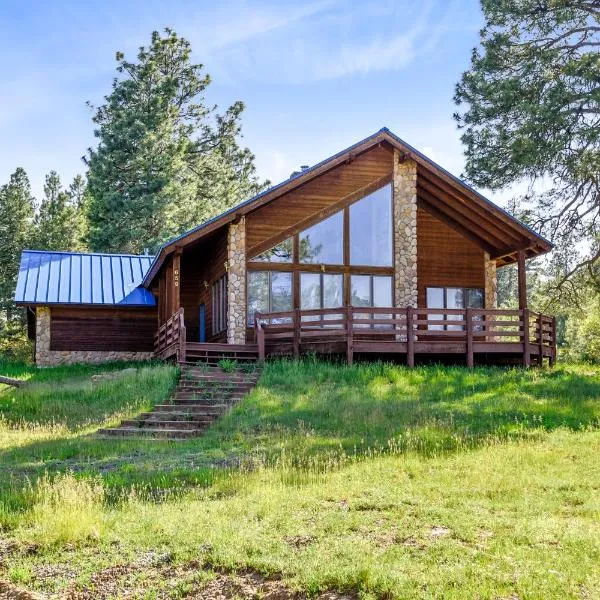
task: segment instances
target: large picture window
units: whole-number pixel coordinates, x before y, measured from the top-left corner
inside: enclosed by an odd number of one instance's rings
[[[355,265],[392,266],[393,262],[392,217],[392,190],[390,184],[370,194],[363,199],[350,206],[350,264]]]
[[[393,278],[389,276],[353,275],[351,278],[351,304],[356,307],[392,307],[392,284]],[[376,327],[375,319],[382,318],[390,318],[392,315],[375,315],[368,313],[363,314],[357,313],[356,317],[360,319],[373,319]],[[370,325],[364,324],[363,327],[371,327]]]
[[[292,251],[293,245],[292,238],[290,238],[256,256],[251,259],[252,261],[259,262],[284,263],[292,263]]]
[[[484,298],[484,292],[482,288],[428,287],[426,291],[427,308],[452,309],[479,308],[483,308]],[[463,315],[457,315],[440,313],[427,315],[429,320],[443,320],[450,321],[463,319]],[[462,331],[465,328],[461,325],[457,325],[447,324],[445,325],[429,325],[427,329],[434,330]]]
[[[343,274],[301,273],[300,278],[300,308],[304,310],[317,309],[339,308],[343,306]],[[308,321],[319,320],[319,316],[304,316],[303,320]],[[340,315],[332,314],[334,315],[325,315],[324,320],[331,319],[339,319]]]
[[[269,312],[283,312],[292,310],[293,306],[292,291],[292,273],[286,272],[262,271],[253,271],[248,273],[248,323],[251,327],[254,323],[254,316],[256,312],[266,313]]]

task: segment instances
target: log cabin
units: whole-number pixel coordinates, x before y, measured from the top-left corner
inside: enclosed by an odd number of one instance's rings
[[[555,319],[528,310],[525,261],[551,251],[551,243],[385,128],[312,167],[304,167],[282,182],[164,243],[154,256],[23,251],[15,297],[16,303],[27,310],[29,336],[35,340],[35,360],[40,366],[74,362],[160,358],[189,362],[229,356],[242,361],[278,355],[298,356],[306,352],[343,355],[351,362],[355,357],[373,355],[399,358],[411,366],[417,357],[455,357],[472,366],[476,361],[542,363],[545,357],[553,364],[556,354]],[[514,263],[518,266],[518,310],[497,309],[497,269]]]

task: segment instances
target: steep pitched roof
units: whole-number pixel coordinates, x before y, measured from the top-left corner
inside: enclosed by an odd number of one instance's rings
[[[152,262],[154,257],[119,254],[103,254],[25,250],[22,254],[14,302],[25,305],[38,304],[46,305],[53,304],[148,306],[155,306],[155,299],[149,291],[140,285]]]
[[[144,279],[142,284],[148,287],[159,270],[165,258],[177,248],[195,242],[211,232],[277,198],[379,144],[386,143],[399,150],[406,157],[415,161],[423,181],[418,190],[419,202],[432,212],[449,221],[466,236],[474,239],[501,263],[515,262],[514,252],[525,249],[530,257],[547,252],[553,247],[551,243],[509,213],[486,198],[463,181],[446,170],[384,127],[375,133],[292,177],[262,192],[207,221],[169,240],[162,245]]]

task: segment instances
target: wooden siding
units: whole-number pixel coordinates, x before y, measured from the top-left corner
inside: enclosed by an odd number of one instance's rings
[[[341,164],[330,171],[285,194],[273,201],[248,214],[246,218],[246,245],[249,259],[255,256],[257,248],[269,241],[274,245],[279,242],[282,234],[310,217],[319,218],[321,212],[377,180],[391,173],[393,155],[388,147],[378,146],[347,163]]]
[[[153,348],[154,335],[156,331],[157,317],[156,308],[105,308],[51,307],[51,337],[50,350],[65,351],[128,351],[151,352]]]
[[[426,307],[426,287],[463,287],[484,288],[485,281],[484,262],[484,252],[477,244],[461,235],[448,225],[419,206],[417,213],[417,257],[418,303],[419,307]]]
[[[227,227],[223,227],[203,243],[184,251],[181,258],[181,305],[184,309],[184,316],[188,342],[199,342],[199,309],[201,304],[205,303],[206,340],[211,341],[216,341],[227,335],[212,336],[212,301],[211,292],[212,284],[226,273],[225,264],[227,260]]]

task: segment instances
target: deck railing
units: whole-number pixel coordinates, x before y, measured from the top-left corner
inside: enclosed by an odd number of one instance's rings
[[[355,352],[391,352],[406,353],[407,364],[413,366],[415,353],[465,353],[468,366],[473,366],[475,353],[507,352],[522,353],[523,364],[529,365],[532,356],[549,358],[552,365],[556,355],[555,318],[528,310],[480,309],[383,308],[349,306],[344,308],[301,310],[255,314],[255,332],[260,360],[264,360],[268,349],[289,348],[293,357],[299,357],[302,345],[345,343],[347,359],[351,363]]]
[[[175,356],[178,362],[185,362],[186,358],[186,330],[184,322],[184,309],[181,308],[176,312],[164,323],[159,327],[155,335],[154,342],[154,354],[156,358],[166,359]]]

